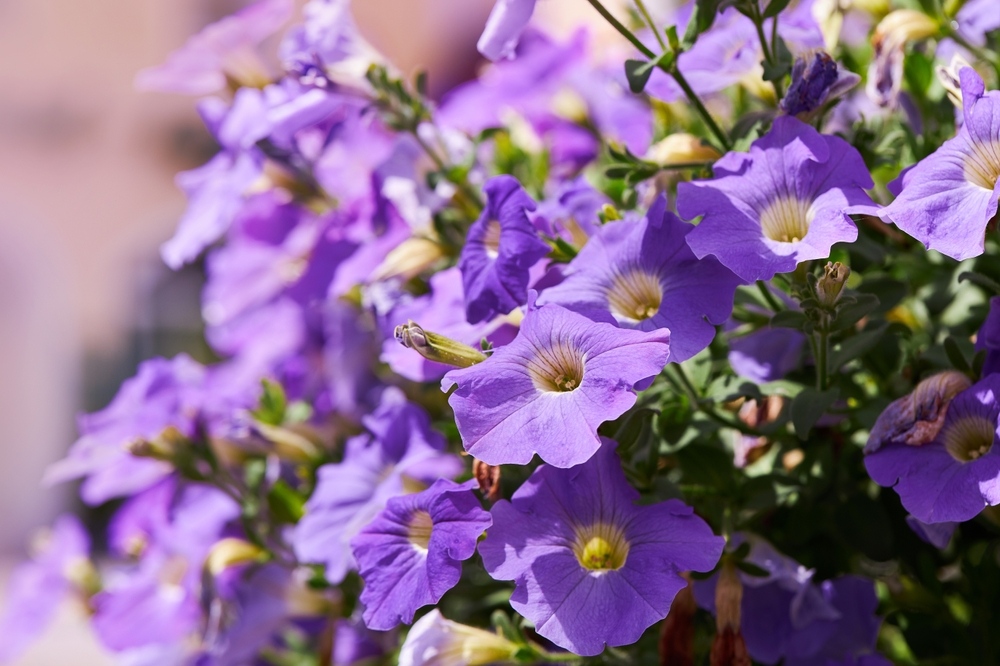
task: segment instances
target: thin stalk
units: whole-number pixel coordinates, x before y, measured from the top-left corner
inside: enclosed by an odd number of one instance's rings
[[[643,0],[634,0],[637,7],[640,13],[652,31],[663,51],[667,51],[667,46],[656,25],[644,3]]]
[[[667,67],[658,62],[658,68],[673,77],[690,101],[694,106],[721,146],[727,153],[731,148],[731,142],[712,117],[698,96],[693,90],[678,69],[676,63],[676,57],[671,67]],[[599,0],[588,0],[589,4],[595,8],[617,31],[631,43],[645,56],[651,60],[656,59],[657,55],[638,39],[636,35],[617,19],[613,15]]]
[[[754,15],[752,19],[760,41],[764,57],[766,62],[773,67],[776,63],[774,44],[777,24],[777,17],[773,18],[772,34],[772,38],[769,43],[764,30],[763,22],[764,20],[757,7],[756,2],[752,2],[751,5]],[[779,78],[772,81],[778,102],[783,98],[783,87]]]
[[[731,151],[732,145],[728,138],[712,117],[698,96],[693,90],[679,70],[675,62],[672,68],[659,67],[672,76],[685,93],[715,137],[725,152]]]
[[[652,59],[656,57],[656,54],[643,44],[628,28],[615,18],[613,14],[603,6],[600,0],[588,0],[589,4],[595,8],[621,35],[627,39],[644,55],[648,58]]]
[[[823,391],[826,389],[828,381],[829,366],[829,333],[825,330],[820,330],[817,337],[816,351],[817,373],[817,389]]]
[[[410,132],[411,135],[440,171],[447,176],[451,168],[447,163],[419,134],[416,130]],[[458,187],[461,191],[480,211],[484,208],[484,203],[478,193],[464,178],[460,183],[449,177],[448,180]]]
[[[756,283],[763,297],[771,309],[776,313],[781,311],[784,309],[772,293],[767,284],[762,280],[758,280]]]

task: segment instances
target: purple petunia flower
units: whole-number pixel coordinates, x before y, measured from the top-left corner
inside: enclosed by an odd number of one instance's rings
[[[474,554],[479,536],[492,522],[489,513],[483,509],[472,490],[477,485],[474,480],[461,485],[443,478],[426,490],[417,494],[391,498],[382,512],[350,542],[364,585],[360,598],[365,607],[363,617],[368,628],[387,631],[401,623],[410,624],[418,608],[438,602],[444,593],[456,585],[461,577],[462,562]]]
[[[974,518],[984,507],[1000,504],[1000,448],[997,444],[1000,432],[1000,376],[995,374],[987,377],[955,396],[948,406],[941,425],[933,441],[909,446],[904,438],[887,435],[877,448],[870,439],[865,460],[866,467],[873,480],[882,486],[894,488],[906,509],[918,520],[924,523],[961,522]]]
[[[90,540],[81,523],[72,515],[64,515],[57,519],[31,561],[20,564],[12,573],[5,592],[4,611],[0,619],[0,663],[10,663],[44,632],[66,596],[75,590],[85,593],[93,591],[84,589],[88,574],[96,576],[89,559]]]
[[[512,57],[521,33],[527,25],[533,13],[536,0],[497,0],[477,45],[479,52],[487,58],[494,61]]]
[[[569,265],[562,283],[543,292],[538,301],[556,303],[580,313],[599,312],[605,317],[610,314],[622,327],[647,331],[667,328],[670,333],[670,361],[683,362],[705,348],[715,336],[715,325],[724,322],[732,310],[734,292],[739,282],[735,275],[712,258],[697,260],[684,239],[694,228],[666,210],[666,199],[660,196],[642,221],[617,221],[601,227]]]
[[[982,372],[984,376],[995,373],[1000,372],[1000,296],[991,298],[987,317],[977,335],[975,346],[976,352],[985,351],[985,357]]]
[[[571,467],[586,461],[601,447],[596,428],[605,421],[617,418],[636,402],[634,387],[658,375],[669,358],[669,332],[662,329],[650,332],[621,329],[609,323],[596,322],[555,304],[537,307],[531,301],[517,337],[510,344],[494,352],[487,360],[472,367],[450,371],[442,381],[443,390],[459,385],[449,400],[467,452],[491,465],[528,463],[535,453],[555,467]]]
[[[973,69],[966,67],[959,72],[962,94],[964,123],[954,138],[947,141],[933,153],[906,171],[889,186],[900,189],[898,197],[878,214],[884,221],[893,223],[929,248],[959,260],[983,254],[986,224],[997,214],[1000,192],[1000,91],[985,92],[983,81]]]
[[[943,549],[947,547],[958,525],[956,522],[928,523],[924,523],[911,515],[907,515],[905,521],[914,533],[923,541],[939,549]]]
[[[852,213],[874,213],[875,206],[863,189],[872,187],[873,181],[859,153],[843,139],[820,134],[810,126],[790,116],[777,117],[769,133],[753,143],[748,153],[728,153],[714,164],[716,179],[679,184],[677,206],[681,216],[691,219],[703,215],[702,221],[687,237],[689,245],[699,259],[712,254],[745,281],[766,280],[779,273],[792,271],[802,261],[827,257],[834,243],[855,241],[858,231],[848,215]]]
[[[267,83],[271,79],[254,49],[259,43],[279,30],[295,9],[292,0],[262,0],[209,26],[189,40],[185,46],[173,53],[165,64],[144,70],[135,79],[138,88],[195,95],[212,94],[225,88],[229,80],[252,84]]]
[[[295,529],[293,544],[300,561],[323,563],[326,567],[326,578],[332,582],[340,582],[354,565],[349,541],[376,516],[389,498],[403,494],[408,489],[422,489],[423,484],[458,474],[463,467],[457,458],[444,452],[445,439],[430,428],[429,418],[420,408],[407,402],[399,389],[387,389],[377,410],[363,421],[369,433],[347,440],[343,462],[323,466],[319,469],[316,489],[305,507],[306,513]]]
[[[508,313],[526,302],[530,268],[550,251],[550,247],[539,238],[526,213],[535,209],[536,205],[514,177],[504,175],[490,179],[484,187],[488,200],[482,215],[471,227],[459,262],[466,299],[466,313],[469,323],[476,324],[496,316]]]
[[[876,615],[877,599],[872,581],[856,576],[846,576],[816,584],[812,579],[814,572],[780,553],[763,539],[735,534],[730,542],[732,546],[748,540],[752,546],[747,561],[766,571],[766,576],[739,575],[743,588],[741,606],[741,630],[749,654],[760,663],[799,666],[855,664],[857,659],[872,658],[872,664],[889,664],[873,652],[881,619]],[[708,580],[695,582],[694,591],[697,604],[715,614],[716,575]]]
[[[606,647],[635,643],[647,628],[667,615],[674,597],[686,584],[680,571],[709,571],[719,559],[724,543],[689,507],[676,500],[641,506],[634,504],[639,495],[626,480],[612,442],[607,440],[591,460],[568,471],[545,465],[538,468],[509,501],[497,502],[492,511],[494,522],[480,548],[485,568],[495,579],[516,581],[511,606],[534,623],[537,632],[556,644],[583,656],[597,655]]]

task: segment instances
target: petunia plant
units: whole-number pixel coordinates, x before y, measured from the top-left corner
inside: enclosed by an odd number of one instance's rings
[[[846,666],[1000,663],[1000,635],[993,626],[1000,585],[1000,249],[996,229],[1000,171],[1000,15],[995,0],[878,2],[578,0],[611,34],[548,35],[532,0],[497,0],[481,34],[479,74],[433,99],[424,73],[407,80],[357,32],[347,0],[259,1],[197,34],[164,64],[138,74],[140,88],[205,96],[197,107],[220,149],[205,166],[177,176],[190,204],[161,257],[173,270],[203,258],[205,350],[145,360],[105,409],[79,418],[79,438],[45,476],[50,485],[78,479],[86,514],[59,517],[12,574],[0,623],[0,661],[14,663],[70,598],[82,602],[97,639],[119,664],[151,666],[463,666],[554,663],[599,664]]]

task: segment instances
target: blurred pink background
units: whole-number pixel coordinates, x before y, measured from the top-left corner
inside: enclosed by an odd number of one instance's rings
[[[0,0],[0,372],[0,422],[4,465],[0,469],[0,576],[22,557],[31,532],[48,523],[57,512],[75,506],[74,488],[42,489],[39,483],[46,466],[60,457],[75,437],[73,414],[102,407],[139,360],[153,353],[173,353],[197,342],[199,271],[171,275],[158,259],[158,246],[171,234],[186,201],[173,182],[175,172],[199,165],[211,155],[212,143],[194,112],[195,99],[133,91],[132,80],[138,69],[158,63],[200,28],[246,3],[227,0]],[[494,0],[355,0],[354,13],[368,39],[403,69],[427,68],[438,91],[472,74],[481,62],[474,46]],[[35,665],[111,663],[91,639],[78,609],[67,608],[46,638],[19,663]],[[582,20],[594,22],[596,15],[582,0],[541,0],[536,21],[562,34]]]

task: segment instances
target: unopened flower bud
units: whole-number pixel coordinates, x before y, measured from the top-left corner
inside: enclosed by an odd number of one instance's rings
[[[785,96],[781,102],[781,108],[788,114],[803,117],[819,109],[827,102],[835,99],[854,87],[861,80],[858,75],[841,70],[836,61],[825,52],[816,52],[810,56],[797,58],[792,68],[792,82]]]
[[[211,549],[205,561],[205,569],[213,576],[217,576],[227,569],[239,565],[262,561],[267,556],[267,552],[255,545],[241,539],[229,537],[217,542]]]
[[[876,49],[893,49],[902,48],[905,44],[933,37],[939,34],[941,27],[937,21],[921,11],[912,9],[899,9],[891,12],[883,18],[875,28],[872,38],[872,42]]]
[[[148,458],[170,462],[175,461],[179,453],[186,449],[189,444],[188,440],[175,426],[169,426],[157,436],[151,439],[140,439],[134,440],[126,445],[126,449],[133,455],[137,457]]]
[[[429,360],[457,367],[469,367],[486,360],[487,356],[472,347],[438,334],[424,330],[416,323],[411,320],[404,324],[396,327],[394,333],[396,340],[405,347],[412,349]]]
[[[396,277],[406,280],[410,279],[431,267],[445,256],[440,244],[434,239],[426,236],[414,236],[404,241],[390,252],[379,266],[372,272],[371,279],[375,281],[380,281]]]
[[[818,302],[825,309],[832,309],[839,300],[847,280],[851,273],[850,268],[839,262],[828,262],[824,268],[824,274],[818,281],[815,289]]]
[[[746,648],[745,642],[740,630],[743,586],[739,578],[735,564],[729,559],[722,564],[716,588],[716,615],[717,633],[710,652],[710,666],[751,666],[752,662]]]
[[[415,623],[408,633],[399,655],[398,666],[484,666],[488,664],[515,664],[515,655],[519,649],[518,645],[500,635],[445,619],[438,610],[434,609]]]
[[[684,133],[677,133],[669,135],[650,147],[645,156],[646,159],[662,166],[666,166],[696,162],[713,162],[721,157],[720,153],[713,147],[707,144],[699,138],[693,135]]]
[[[274,445],[274,449],[279,459],[295,462],[306,462],[317,459],[319,453],[319,448],[315,442],[307,437],[294,426],[275,426],[258,421],[254,421],[254,428],[266,439]]]
[[[898,442],[917,447],[930,442],[940,433],[950,402],[960,393],[971,386],[971,380],[961,372],[947,371],[932,376],[920,382],[912,393],[896,400],[883,411],[872,428],[864,450],[866,454],[879,450],[885,443]]]
[[[970,63],[959,53],[955,53],[952,57],[951,61],[947,67],[940,65],[935,69],[937,77],[947,92],[949,99],[957,109],[963,109],[963,103],[960,78],[959,73],[964,67],[971,67]]]

